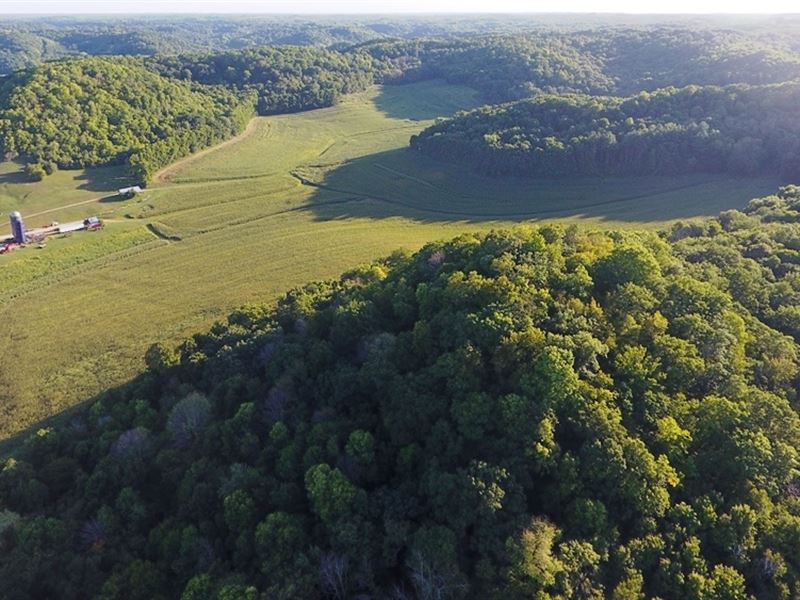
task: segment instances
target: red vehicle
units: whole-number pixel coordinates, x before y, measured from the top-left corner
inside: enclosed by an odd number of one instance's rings
[[[18,244],[14,242],[11,242],[7,243],[0,243],[0,254],[4,254],[10,252],[15,249],[19,247],[19,244]]]

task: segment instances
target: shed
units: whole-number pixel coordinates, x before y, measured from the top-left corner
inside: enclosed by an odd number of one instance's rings
[[[125,196],[134,195],[142,192],[142,187],[138,186],[133,186],[119,189],[118,192],[120,196]]]

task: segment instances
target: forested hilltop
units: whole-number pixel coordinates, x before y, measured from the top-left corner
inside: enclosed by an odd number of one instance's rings
[[[394,67],[389,76],[401,81],[436,78],[472,86],[482,92],[485,102],[494,103],[526,98],[538,93],[577,93],[626,95],[669,86],[779,83],[800,78],[800,53],[791,45],[757,39],[739,32],[666,27],[650,27],[641,29],[592,29],[565,33],[546,31],[514,35],[497,35],[445,40],[380,41],[362,45],[367,52]]]
[[[146,56],[217,52],[269,45],[309,45],[341,48],[374,40],[441,38],[462,38],[466,36],[524,34],[556,32],[567,40],[577,33],[589,33],[594,40],[591,50],[615,56],[614,43],[607,47],[607,40],[625,28],[639,37],[638,53],[644,58],[662,60],[658,52],[661,41],[649,39],[654,30],[690,31],[681,53],[686,63],[703,58],[709,48],[720,50],[727,44],[716,41],[720,38],[751,46],[751,52],[757,54],[766,48],[769,53],[797,50],[797,18],[787,14],[774,17],[696,16],[615,15],[539,14],[535,15],[427,16],[316,16],[312,18],[295,16],[207,16],[77,17],[5,18],[0,27],[0,75],[37,65],[44,60],[76,55],[129,55]],[[715,54],[716,60],[728,61],[723,52]],[[668,42],[664,50],[674,50]],[[671,69],[668,58],[664,66]]]
[[[128,164],[136,180],[146,181],[152,172],[184,155],[223,140],[241,130],[253,115],[253,99],[232,93],[222,88],[194,87],[161,77],[147,69],[137,60],[118,57],[114,59],[95,58],[48,63],[29,72],[21,72],[1,82],[0,91],[0,151],[10,157],[21,155],[29,162],[27,169],[32,179],[40,179],[57,168],[74,168],[112,164]]]
[[[639,175],[702,172],[726,172],[737,175],[776,174],[793,181],[800,179],[800,83],[769,86],[693,86],[644,92],[628,98],[579,95],[543,95],[509,104],[485,107],[436,124],[411,139],[411,148],[439,158],[466,163],[485,173],[548,177],[571,175]]]
[[[276,307],[249,306],[176,348],[154,345],[146,355],[149,371],[130,385],[103,395],[65,424],[39,429],[0,469],[0,594],[5,598],[535,598],[792,599],[800,594],[800,422],[797,397],[800,318],[800,188],[792,187],[715,219],[679,225],[664,233],[590,232],[555,225],[463,236],[353,270],[337,281],[313,284],[289,293]]]
[[[124,57],[68,59],[49,63],[0,81],[0,152],[27,161],[30,176],[37,180],[57,169],[127,163],[132,178],[145,185],[156,171],[180,157],[224,140],[242,130],[256,111],[262,114],[282,113],[331,106],[344,94],[362,90],[373,83],[372,59],[366,54],[351,55],[317,48],[282,46],[250,51],[146,60]]]
[[[126,55],[147,56],[218,52],[270,45],[302,45],[340,48],[377,39],[408,39],[502,33],[524,32],[553,26],[564,27],[576,22],[575,17],[520,19],[498,16],[406,16],[402,18],[375,15],[365,16],[331,16],[317,15],[313,17],[255,15],[239,16],[130,16],[115,15],[111,17],[94,16],[68,17],[13,18],[6,16],[0,26],[0,75],[36,65],[48,59],[80,55]],[[765,23],[745,23],[741,25],[774,30]],[[590,18],[578,20],[585,26],[593,24]],[[708,26],[724,24],[715,22]]]
[[[203,84],[228,86],[240,90],[253,90],[258,96],[257,111],[263,115],[294,112],[331,106],[345,94],[362,91],[375,82],[377,69],[371,56],[362,52],[343,52],[298,46],[271,46],[262,48],[202,55],[184,55],[154,59],[150,64],[160,73],[169,77],[199,82]]]

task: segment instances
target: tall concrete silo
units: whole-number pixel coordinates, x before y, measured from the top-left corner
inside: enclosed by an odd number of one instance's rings
[[[24,223],[21,214],[17,211],[15,211],[10,214],[10,221],[12,233],[15,242],[22,244],[26,243],[26,233]]]

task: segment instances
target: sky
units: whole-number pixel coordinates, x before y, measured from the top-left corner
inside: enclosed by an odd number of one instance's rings
[[[0,0],[0,14],[88,14],[179,13],[253,13],[314,14],[329,13],[338,14],[399,13],[437,13],[566,12],[659,13],[800,13],[800,2],[796,0],[382,0]]]

